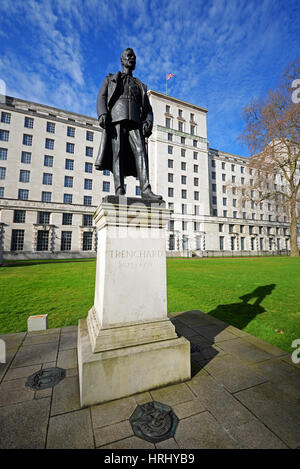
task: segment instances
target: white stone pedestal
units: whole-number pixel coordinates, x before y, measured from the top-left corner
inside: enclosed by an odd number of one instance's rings
[[[167,317],[166,258],[165,226],[170,218],[170,210],[164,208],[164,204],[145,202],[141,199],[129,199],[122,197],[108,196],[96,210],[94,217],[98,232],[98,243],[94,306],[90,310],[86,321],[79,321],[78,346],[78,358],[81,406],[91,405],[119,398],[174,383],[190,379],[190,344],[184,337],[178,338],[173,325]]]

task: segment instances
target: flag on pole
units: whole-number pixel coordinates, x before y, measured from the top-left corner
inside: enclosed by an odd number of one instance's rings
[[[170,78],[175,77],[177,76],[175,75],[171,73],[172,74],[166,74],[166,95],[167,93],[167,83]]]

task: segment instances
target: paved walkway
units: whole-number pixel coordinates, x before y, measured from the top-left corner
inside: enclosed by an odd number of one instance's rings
[[[172,321],[176,327],[177,332],[190,340],[192,345],[192,379],[187,382],[132,396],[115,401],[80,409],[77,363],[77,327],[67,327],[39,332],[11,334],[0,337],[5,340],[7,349],[7,363],[0,365],[0,448],[44,448],[167,449],[224,448],[300,448],[300,367],[292,364],[290,355],[237,329],[197,310],[173,315]],[[151,400],[162,402],[172,407],[179,420],[174,438],[155,445],[134,436],[128,420],[137,405]],[[57,366],[66,369],[66,377],[52,389],[34,391],[25,386],[26,379],[39,369]]]

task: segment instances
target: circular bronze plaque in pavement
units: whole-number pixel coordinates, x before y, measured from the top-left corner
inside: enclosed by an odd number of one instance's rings
[[[32,375],[27,379],[26,386],[30,387],[31,389],[38,390],[54,387],[60,381],[65,378],[66,371],[58,367],[54,367],[52,368],[48,368],[40,370]]]

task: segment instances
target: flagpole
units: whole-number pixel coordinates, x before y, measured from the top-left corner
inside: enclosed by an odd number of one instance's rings
[[[168,83],[167,74],[166,76],[166,96],[167,94],[167,81]]]

